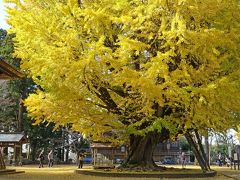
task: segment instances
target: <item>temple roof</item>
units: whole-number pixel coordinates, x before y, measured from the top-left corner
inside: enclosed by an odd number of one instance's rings
[[[9,64],[3,60],[4,59],[0,57],[0,79],[15,79],[22,78],[25,76],[22,73]]]
[[[26,142],[27,142],[27,140],[25,136],[26,135],[24,135],[20,133],[0,133],[0,143],[5,142],[17,143],[21,141]]]

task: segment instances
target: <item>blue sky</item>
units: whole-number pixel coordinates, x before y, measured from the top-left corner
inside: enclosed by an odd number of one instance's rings
[[[5,29],[9,28],[9,27],[6,22],[5,20],[6,18],[6,14],[4,6],[3,0],[0,0],[0,28]]]

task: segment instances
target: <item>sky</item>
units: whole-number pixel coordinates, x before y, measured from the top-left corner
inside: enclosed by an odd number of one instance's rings
[[[0,0],[0,28],[4,29],[8,29],[9,27],[8,23],[7,25],[5,18],[6,20],[6,14],[4,6],[3,0]]]

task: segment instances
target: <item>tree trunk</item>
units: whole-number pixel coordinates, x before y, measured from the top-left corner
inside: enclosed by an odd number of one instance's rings
[[[210,152],[209,139],[208,130],[207,133],[204,137],[205,143],[205,151],[207,158],[208,163],[210,166]]]
[[[210,166],[208,160],[208,159],[204,150],[201,139],[200,140],[200,136],[197,130],[195,130],[196,138],[197,136],[197,142],[199,143],[197,143],[199,147],[199,152],[200,150],[201,155],[203,158],[204,162],[207,167],[208,170],[210,170]]]
[[[153,162],[152,157],[154,148],[156,144],[152,141],[152,137],[149,135],[145,137],[137,136],[132,135],[131,138],[130,148],[129,155],[127,159],[126,163],[130,164],[134,164],[138,166],[138,165],[146,167],[153,168]]]
[[[19,99],[19,103],[18,116],[18,131],[21,132],[24,130],[23,127],[23,114],[24,108],[21,96]]]
[[[65,158],[65,162],[68,163],[69,163],[69,148],[66,148]]]
[[[36,149],[37,151],[36,147],[36,143],[32,143],[32,145],[30,141],[31,151],[31,159],[33,162],[37,159],[36,156]]]
[[[186,138],[189,144],[193,147],[193,151],[195,156],[197,159],[200,166],[203,171],[209,171],[210,169],[210,167],[207,161],[206,160],[205,156],[206,156],[204,151],[201,151],[203,150],[202,145],[203,144],[198,144],[202,142],[199,142],[199,139],[198,139],[198,143],[193,139],[192,134],[189,132],[188,131],[185,135]],[[197,138],[200,138],[198,136],[198,135],[197,133]]]
[[[159,142],[163,142],[165,140],[169,138],[169,131],[165,129],[163,129],[161,133],[157,132],[151,132],[144,136],[131,135],[130,138],[130,143],[128,156],[126,161],[123,166],[130,167],[139,167],[147,169],[153,169],[158,168],[158,167],[153,160],[153,153],[156,146]]]

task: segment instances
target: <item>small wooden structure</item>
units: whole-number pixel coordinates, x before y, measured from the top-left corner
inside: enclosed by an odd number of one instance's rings
[[[27,139],[25,135],[20,133],[0,133],[0,147],[2,148],[6,148],[10,147],[14,149],[14,153],[12,158],[13,163],[15,163],[19,162],[22,156],[22,144],[26,144],[27,143]],[[8,155],[7,153],[6,155]]]
[[[113,163],[116,163],[116,161],[125,159],[127,155],[126,147],[124,145],[120,146],[114,146],[110,143],[96,142],[94,142],[90,144],[90,145],[92,153],[93,164],[94,166],[99,168],[104,167],[104,168],[113,166]]]
[[[14,79],[23,78],[24,76],[24,75],[9,64],[4,61],[2,57],[0,57],[0,79],[4,79],[5,80],[10,79]],[[5,162],[4,164],[4,159],[3,159],[1,151],[0,152],[0,170],[2,169],[6,169]]]

